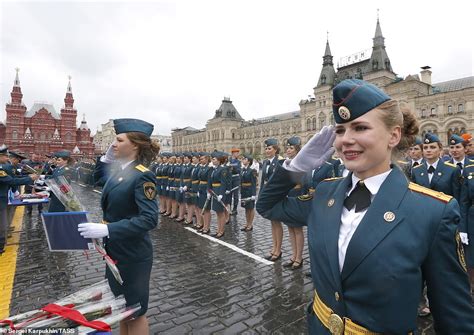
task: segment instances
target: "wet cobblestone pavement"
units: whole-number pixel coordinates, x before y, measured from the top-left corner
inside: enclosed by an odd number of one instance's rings
[[[186,229],[181,224],[162,217],[159,227],[150,233],[154,246],[154,261],[150,285],[150,297],[148,315],[151,332],[155,334],[240,334],[307,334],[305,307],[311,298],[312,282],[304,273],[309,271],[309,260],[306,248],[304,254],[304,265],[302,269],[294,270],[282,268],[282,261],[267,265]],[[87,256],[82,253],[49,252],[40,217],[34,208],[32,215],[24,214],[17,261],[17,266],[9,314],[15,314],[40,307],[102,279],[105,269],[98,253],[90,252]],[[239,216],[231,218],[231,223],[226,226],[225,236],[222,240],[263,258],[269,251],[272,245],[270,224],[257,214],[254,223],[254,231],[245,233],[239,230],[244,223],[243,210],[239,210]],[[90,188],[73,185],[82,202],[90,212],[91,221],[101,220],[100,195]],[[433,334],[430,317],[420,319],[418,331],[422,334]],[[285,227],[283,247],[283,262],[290,258],[291,251]]]

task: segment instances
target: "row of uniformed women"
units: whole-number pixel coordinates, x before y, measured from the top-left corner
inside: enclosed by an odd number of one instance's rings
[[[216,151],[210,154],[206,153],[185,153],[181,154],[167,153],[162,154],[152,169],[155,171],[157,180],[157,191],[160,198],[160,211],[163,215],[175,218],[177,222],[185,221],[185,224],[193,224],[193,216],[197,217],[195,227],[204,234],[210,234],[211,210],[215,211],[217,216],[217,230],[214,235],[219,238],[223,236],[225,223],[229,221],[229,209],[231,201],[232,181],[230,171],[227,162],[228,154]],[[247,223],[242,230],[250,231],[253,223],[256,187],[256,173],[249,173],[250,169],[244,170],[247,175],[241,183],[242,205],[246,210]],[[252,163],[251,157],[247,156],[243,161],[243,165]],[[184,164],[178,165],[177,157],[183,157]]]

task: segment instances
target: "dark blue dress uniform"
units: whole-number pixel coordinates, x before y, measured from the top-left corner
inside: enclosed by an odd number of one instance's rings
[[[184,194],[181,189],[179,188],[183,186],[183,177],[185,168],[184,164],[178,164],[175,166],[174,173],[174,184],[176,189],[175,192],[175,199],[179,204],[183,204],[184,202]]]
[[[240,185],[241,201],[241,207],[247,209],[251,209],[255,208],[255,200],[249,199],[253,196],[256,196],[257,181],[257,177],[258,173],[255,169],[253,169],[248,166],[241,169],[240,179],[241,183]]]
[[[231,172],[232,182],[231,189],[233,189],[236,187],[240,186],[241,182],[240,178],[241,168],[241,163],[239,159],[231,157],[229,160],[229,164],[231,167]],[[236,190],[232,191],[231,196],[233,199],[233,210],[236,211],[239,200],[239,190],[235,189]],[[231,150],[231,152],[236,152],[240,151],[237,149],[233,149],[235,150]]]
[[[199,191],[198,200],[198,206],[201,210],[202,209],[210,210],[210,206],[211,202],[209,201],[207,202],[207,206],[206,203],[207,197],[207,192],[209,188],[209,183],[210,175],[213,170],[209,165],[200,165],[198,174],[199,180],[199,184],[198,193]],[[203,207],[206,205],[206,209]],[[209,154],[204,154],[207,155]]]
[[[266,158],[263,162],[262,167],[262,172],[259,192],[261,192],[265,184],[269,180],[273,173],[278,163],[280,166],[284,161],[283,159],[279,160],[277,156],[274,156],[271,160]],[[277,140],[272,138],[268,139],[264,142],[266,146],[275,145],[277,145]]]
[[[429,180],[427,162],[424,163],[412,168],[412,181],[420,185],[439,192],[454,196],[458,200],[460,196],[461,179],[461,173],[459,168],[451,163],[438,160],[437,166],[433,174],[431,182]]]
[[[213,191],[217,196],[222,195],[222,202],[225,195],[226,188],[228,184],[229,180],[229,170],[226,166],[220,165],[214,168],[210,174],[209,179],[209,189]],[[222,212],[225,210],[221,203],[220,204],[214,196],[211,199],[212,210],[216,212]]]
[[[193,204],[193,198],[191,194],[190,194],[192,186],[192,177],[191,175],[194,168],[194,167],[195,166],[190,163],[186,164],[184,164],[182,168],[183,169],[182,178],[182,182],[181,186],[183,187],[186,186],[187,190],[183,192],[184,199],[185,203],[189,204]]]
[[[459,232],[468,233],[469,245],[465,246],[466,254],[466,258],[467,264],[469,268],[474,268],[474,196],[474,162],[470,161],[471,164],[465,166],[463,172],[463,183],[461,191],[460,203],[461,213],[461,222],[459,228]]]
[[[190,203],[193,205],[198,205],[198,201],[199,187],[200,182],[199,173],[201,168],[202,167],[198,164],[194,165],[190,165],[192,166],[191,175],[191,187],[188,189],[189,197],[191,201]]]
[[[286,196],[295,184],[292,174],[278,165],[272,178],[261,193],[256,206],[259,213],[267,219],[292,222],[301,226],[307,225],[309,251],[314,292],[314,299],[308,308],[308,326],[311,334],[330,334],[329,328],[339,334],[408,334],[417,328],[417,311],[422,292],[422,283],[426,281],[435,331],[442,334],[472,334],[474,330],[474,311],[471,301],[463,251],[457,229],[460,218],[458,202],[452,197],[409,182],[401,170],[393,165],[380,180],[379,189],[369,201],[368,207],[359,216],[360,221],[348,243],[345,255],[341,262],[339,253],[344,251],[339,245],[345,200],[352,187],[352,172],[345,178],[332,178],[320,183],[313,194],[292,198]],[[334,98],[333,113],[337,124],[349,122],[389,100],[388,96],[375,86],[360,80],[344,80],[333,89]],[[345,224],[358,224],[352,210],[346,217]]]
[[[124,169],[119,169],[109,178],[102,191],[101,205],[103,212],[103,221],[108,224],[109,235],[104,239],[106,251],[111,258],[117,262],[117,266],[124,281],[123,285],[119,284],[107,267],[106,276],[112,291],[115,295],[124,294],[128,306],[139,303],[143,306],[137,315],[144,315],[148,307],[149,289],[149,282],[153,257],[153,248],[148,232],[157,226],[158,220],[158,204],[156,198],[156,179],[155,174],[135,160]],[[115,123],[115,129],[117,134],[130,131],[140,131],[145,132],[140,124],[127,123],[121,127]],[[153,128],[152,124],[145,124],[152,127],[145,133],[150,135]]]
[[[177,164],[169,164],[168,171],[168,177],[169,175],[168,182],[167,193],[169,198],[172,200],[176,200],[176,181],[175,176],[177,168]]]
[[[169,188],[170,180],[169,182],[170,176],[169,178],[171,166],[170,163],[164,163],[161,171],[162,175],[161,194],[163,196],[167,198],[169,197]]]
[[[310,173],[304,176],[303,180],[305,189],[304,193],[313,194],[318,184],[325,179],[335,177],[334,167],[332,163],[327,161],[322,165]]]
[[[48,179],[55,178],[62,176],[64,176],[69,183],[71,182],[71,177],[73,172],[70,167],[66,166],[61,167],[56,167],[53,172],[52,175],[48,177]],[[66,210],[65,206],[61,202],[52,191],[50,194],[49,212],[65,212]],[[65,151],[55,152],[54,156],[66,159],[70,157],[69,152]]]

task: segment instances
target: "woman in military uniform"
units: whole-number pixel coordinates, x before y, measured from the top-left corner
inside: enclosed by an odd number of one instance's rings
[[[56,162],[56,167],[51,175],[48,179],[52,178],[56,178],[63,175],[70,184],[73,171],[70,167],[74,161],[70,156],[70,152],[65,150],[62,151],[59,151],[53,154]],[[57,198],[55,194],[51,192],[50,199],[49,207],[48,212],[64,212],[66,211],[65,207],[58,198]]]
[[[210,173],[212,172],[212,168],[209,165],[209,153],[203,152],[200,157],[199,178],[198,201],[198,224],[197,229],[204,234],[210,234],[211,211],[210,213],[211,201],[207,197],[209,186]]]
[[[472,334],[474,330],[474,311],[471,301],[463,251],[457,229],[460,218],[458,203],[454,198],[408,182],[402,171],[391,162],[413,142],[418,126],[416,119],[410,111],[402,107],[377,87],[364,81],[351,79],[340,82],[333,90],[333,110],[336,127],[325,127],[308,142],[293,160],[276,167],[273,177],[261,193],[257,205],[257,212],[269,219],[293,222],[302,226],[308,224],[308,240],[315,300],[307,307],[310,334],[406,334],[417,330],[417,309],[421,296],[423,278],[427,283],[435,331],[442,334]],[[323,164],[332,153],[332,144],[350,172],[347,177],[327,180],[320,183],[313,196],[287,197],[288,191],[293,188],[299,175]]]
[[[186,164],[185,161],[185,153],[180,153],[177,157],[177,165],[175,168],[175,185],[176,187],[175,196],[177,207],[177,218],[174,220],[177,222],[184,222],[185,209],[186,207],[183,188],[184,182],[183,182]]]
[[[186,177],[189,181],[185,182],[185,189],[184,189],[187,207],[187,217],[185,223],[188,225],[193,224],[193,216],[198,216],[197,209],[197,197],[199,186],[199,175],[198,177],[199,169],[199,164],[198,166],[199,158],[199,152],[194,152],[190,154],[191,161],[185,173]]]
[[[255,204],[257,183],[257,179],[258,171],[251,168],[253,163],[253,159],[251,155],[245,154],[242,162],[242,166],[240,176],[241,205],[245,210],[246,224],[240,230],[247,232],[253,230],[253,222],[255,215]]]
[[[213,167],[209,177],[209,191],[207,194],[207,199],[211,201],[211,209],[216,212],[217,218],[217,228],[216,233],[212,235],[217,238],[220,238],[224,236],[224,231],[226,220],[225,213],[226,209],[223,201],[227,187],[229,183],[229,175],[230,173],[228,167],[224,165],[227,159],[226,154],[222,152],[216,151],[211,154]]]
[[[461,190],[460,206],[461,210],[461,222],[459,226],[460,237],[466,252],[466,260],[471,286],[471,290],[474,294],[474,205],[474,162],[470,161],[471,164],[465,165],[463,171],[463,184]]]
[[[87,223],[79,224],[79,230],[84,238],[104,238],[107,254],[116,261],[123,281],[123,285],[119,284],[107,267],[106,275],[111,289],[115,296],[124,295],[128,306],[140,303],[141,309],[133,320],[120,323],[120,334],[149,334],[148,322],[145,316],[148,307],[149,291],[149,283],[153,257],[153,248],[148,232],[157,226],[158,220],[158,205],[156,199],[156,193],[155,174],[145,167],[153,160],[159,150],[158,144],[150,140],[150,136],[153,130],[153,125],[141,120],[133,119],[115,119],[114,124],[116,139],[112,145],[115,158],[120,164],[115,174],[111,175],[103,189],[101,201],[104,224],[98,223]]]
[[[288,228],[290,244],[292,249],[292,255],[289,261],[283,264],[283,267],[290,268],[294,270],[302,267],[303,263],[304,233],[301,225],[291,223],[291,222],[286,221],[282,223],[284,223]],[[295,136],[288,139],[286,145],[286,155],[288,159],[293,159],[301,149],[301,139]],[[302,178],[303,181],[301,183],[297,183],[288,193],[288,197],[296,197],[304,194],[307,187],[302,186],[306,178]]]
[[[452,196],[459,200],[461,183],[460,184],[461,171],[459,167],[449,162],[443,162],[440,157],[443,147],[438,136],[432,133],[426,133],[423,143],[423,154],[425,162],[412,168],[412,181],[420,185]]]

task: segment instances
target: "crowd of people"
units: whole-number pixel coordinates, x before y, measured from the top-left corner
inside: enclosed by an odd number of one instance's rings
[[[0,160],[0,185],[11,188],[21,184],[30,185],[43,174],[60,175],[103,187],[102,198],[103,222],[80,224],[79,231],[86,238],[104,238],[107,252],[117,261],[125,284],[119,285],[107,271],[107,277],[114,294],[124,294],[129,305],[140,301],[142,309],[133,321],[121,324],[122,334],[144,334],[149,330],[145,315],[148,303],[148,291],[153,253],[148,231],[156,227],[159,215],[191,227],[220,239],[225,236],[225,226],[239,210],[245,210],[245,220],[240,229],[244,235],[252,232],[256,210],[270,222],[273,246],[264,257],[275,262],[282,260],[283,225],[287,226],[292,252],[282,265],[295,271],[303,266],[304,228],[307,232],[314,297],[308,309],[308,323],[311,334],[341,334],[412,333],[416,328],[416,315],[433,314],[436,330],[441,333],[472,334],[474,330],[474,313],[470,293],[474,288],[474,143],[471,134],[454,134],[449,138],[448,155],[436,133],[426,133],[421,139],[417,121],[407,106],[392,99],[377,87],[361,80],[344,80],[335,87],[333,111],[336,125],[325,127],[304,145],[299,137],[291,137],[281,146],[275,138],[265,139],[265,159],[260,167],[253,157],[235,148],[230,151],[159,153],[158,145],[149,139],[154,126],[138,119],[118,119],[114,121],[116,140],[97,162],[72,163],[68,152],[61,151],[45,164],[36,164],[37,156],[25,164],[40,172],[23,178],[13,176],[11,170],[23,171],[17,164],[27,158],[20,155],[17,163],[10,152],[12,170]],[[417,307],[424,298],[427,302],[420,312]],[[212,212],[216,214],[216,223],[211,224]],[[53,197],[49,209],[55,208]]]

